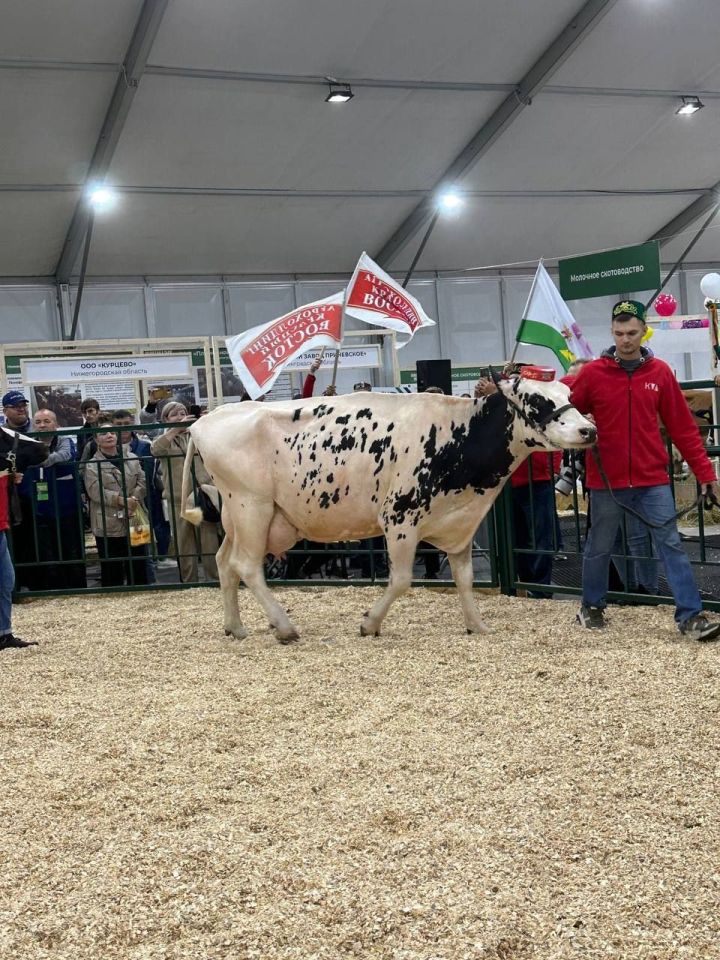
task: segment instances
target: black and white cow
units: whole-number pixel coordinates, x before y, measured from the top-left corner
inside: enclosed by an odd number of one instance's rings
[[[26,469],[32,466],[38,466],[47,459],[49,452],[46,444],[18,433],[3,425],[0,429],[0,473],[7,472],[11,464],[10,461],[14,456],[16,472],[21,473]]]
[[[267,553],[281,554],[303,538],[329,543],[385,535],[392,569],[386,591],[362,620],[361,634],[377,634],[392,602],[409,588],[417,543],[424,539],[448,554],[468,632],[485,632],[472,592],[471,539],[513,470],[535,449],[585,448],[596,441],[596,428],[569,404],[569,390],[564,384],[517,378],[500,382],[499,392],[480,401],[432,394],[411,395],[358,393],[323,400],[225,405],[193,424],[184,474],[182,503],[188,503],[192,449],[197,448],[223,499],[222,521],[227,535],[217,555],[226,633],[240,639],[247,635],[239,615],[237,589],[240,578],[252,590],[282,642],[297,639],[297,630],[264,581],[263,559]],[[200,511],[189,509],[182,515],[192,523],[200,522]]]

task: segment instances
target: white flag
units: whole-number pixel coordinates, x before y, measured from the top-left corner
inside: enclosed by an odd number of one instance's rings
[[[542,262],[538,266],[521,324],[516,337],[517,342],[544,347],[554,352],[565,371],[577,358],[593,358],[593,351]]]
[[[413,297],[396,281],[381,269],[364,251],[359,260],[347,289],[345,313],[367,323],[392,329],[410,335],[398,347],[404,346],[420,327],[434,325],[434,321],[426,314],[418,301]]]

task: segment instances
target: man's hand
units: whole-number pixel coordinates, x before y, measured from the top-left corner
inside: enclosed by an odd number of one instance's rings
[[[701,488],[702,492],[705,497],[709,497],[715,501],[715,503],[720,503],[720,484],[717,480],[711,483],[703,484]]]
[[[310,374],[315,375],[320,367],[321,366],[322,358],[319,356],[312,362],[309,371]]]
[[[492,379],[488,378],[480,378],[477,382],[474,389],[474,395],[476,399],[487,397],[498,392],[498,388]]]
[[[323,392],[323,396],[333,397],[337,395],[336,387],[332,384],[327,386]]]
[[[15,472],[15,482],[16,484],[20,484],[23,480],[24,474],[19,472]]]

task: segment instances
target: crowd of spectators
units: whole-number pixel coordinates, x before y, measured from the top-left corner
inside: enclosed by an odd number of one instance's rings
[[[187,429],[191,415],[183,404],[170,400],[161,405],[152,397],[141,413],[145,423],[137,426],[131,410],[102,411],[95,399],[86,399],[81,406],[83,422],[75,437],[59,433],[56,412],[42,407],[29,419],[27,398],[19,391],[8,391],[2,401],[6,426],[24,435],[31,434],[46,443],[49,454],[43,463],[18,475],[17,489],[21,514],[20,522],[8,530],[14,573],[14,591],[74,590],[97,585],[104,587],[155,583],[161,569],[170,577],[173,569],[181,582],[197,582],[200,576],[199,557],[205,579],[217,579],[216,553],[220,542],[219,524],[203,523],[199,534],[180,517],[183,466],[187,444]],[[197,485],[210,481],[198,456],[192,474]],[[178,424],[159,433],[161,423]],[[195,416],[205,412],[197,407]]]

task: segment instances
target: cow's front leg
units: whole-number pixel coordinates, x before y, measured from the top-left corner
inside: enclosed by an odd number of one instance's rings
[[[284,609],[273,595],[265,580],[263,565],[274,506],[270,503],[246,500],[242,505],[232,507],[232,544],[228,551],[227,560],[235,576],[242,579],[264,610],[280,641],[284,643],[297,640],[299,635]]]
[[[263,565],[264,557],[254,557],[247,555],[240,555],[239,562],[240,576],[259,602],[266,614],[281,643],[289,643],[299,639],[299,633],[284,609],[276,599],[265,580]]]
[[[223,603],[225,634],[239,640],[243,639],[248,635],[240,617],[238,599],[239,576],[233,568],[230,562],[231,544],[231,536],[227,534],[217,554],[218,572]]]
[[[491,629],[481,620],[473,592],[472,539],[467,547],[455,553],[448,552],[448,557],[452,573],[456,586],[466,626],[468,633],[488,633]]]
[[[390,572],[387,588],[379,599],[365,615],[361,624],[360,631],[361,635],[379,635],[382,622],[395,599],[405,593],[410,587],[412,580],[412,569],[417,543],[416,538],[399,540],[390,533],[387,537]]]

